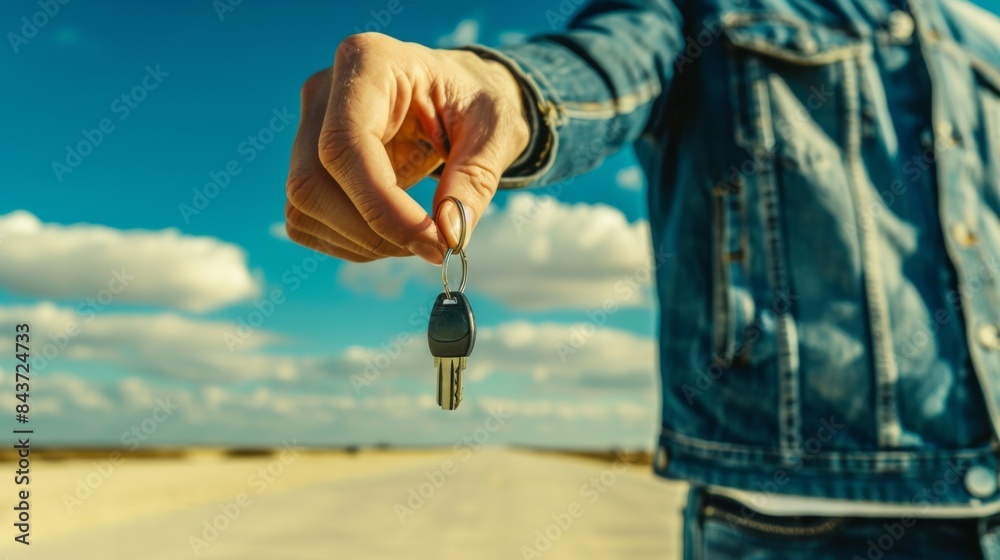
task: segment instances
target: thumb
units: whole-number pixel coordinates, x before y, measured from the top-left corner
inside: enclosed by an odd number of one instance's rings
[[[434,207],[438,209],[435,224],[439,238],[452,248],[467,244],[473,231],[498,189],[501,176],[528,147],[532,132],[523,98],[522,87],[514,73],[500,62],[485,59],[474,53],[455,51],[439,51],[463,68],[468,79],[436,80],[453,89],[438,97],[444,100],[444,107],[438,107],[439,122],[444,130],[442,152],[446,154],[445,164],[434,200]],[[461,215],[458,208],[448,197],[458,199],[466,209],[467,222],[465,239],[461,239]]]
[[[472,232],[492,199],[498,187],[501,171],[488,167],[473,166],[469,164],[457,165],[446,164],[434,201],[436,210],[435,219],[440,233],[447,247],[458,249],[468,247]],[[464,217],[455,202],[456,198],[464,208]],[[463,220],[465,230],[463,239]]]
[[[498,127],[482,126],[483,120],[467,117],[453,134],[449,134],[451,146],[434,199],[435,216],[436,224],[448,247],[457,248],[463,241],[467,247],[473,230],[497,191],[502,174],[516,159],[524,147],[508,138],[509,134]],[[458,207],[449,197],[459,200],[465,208],[467,221],[465,239],[461,238],[462,217]]]

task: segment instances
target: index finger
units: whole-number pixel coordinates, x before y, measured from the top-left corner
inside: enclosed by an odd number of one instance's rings
[[[392,136],[401,123],[410,103],[411,93],[392,70],[388,59],[371,50],[371,39],[354,36],[344,41],[338,50],[333,73],[334,81],[319,141],[320,159],[330,175],[338,182],[372,229],[388,241],[436,264],[442,262],[444,247],[438,229],[427,212],[396,183],[396,176],[383,142],[384,138]]]

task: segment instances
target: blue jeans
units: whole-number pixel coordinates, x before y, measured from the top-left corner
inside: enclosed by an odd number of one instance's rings
[[[1000,515],[979,519],[805,517],[775,517],[756,512],[731,499],[709,493],[699,487],[693,487],[688,496],[688,503],[684,512],[684,560],[767,560],[790,559],[825,560],[892,560],[896,559],[971,560],[1000,560]]]

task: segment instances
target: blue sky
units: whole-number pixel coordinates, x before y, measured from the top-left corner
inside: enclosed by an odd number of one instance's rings
[[[6,2],[0,10],[6,30],[26,37],[4,46],[4,65],[15,86],[1,89],[11,144],[1,155],[4,274],[0,272],[0,325],[31,321],[37,345],[55,347],[70,323],[80,328],[51,358],[35,364],[33,423],[49,442],[114,443],[155,411],[158,399],[181,404],[142,444],[310,442],[320,444],[392,442],[450,444],[475,431],[498,407],[511,417],[490,442],[564,446],[650,445],[656,417],[652,302],[644,284],[627,297],[612,289],[645,263],[642,181],[628,153],[566,187],[555,202],[533,195],[500,195],[470,250],[470,293],[483,333],[472,358],[463,407],[453,415],[433,408],[434,379],[422,332],[421,311],[439,292],[438,269],[412,260],[365,267],[311,259],[312,253],[280,238],[287,161],[298,120],[299,86],[310,74],[329,65],[339,39],[365,26],[432,46],[474,41],[495,45],[550,28],[544,12],[559,6],[520,1],[476,5],[447,1],[402,1],[402,11],[385,21],[386,0],[351,2],[245,2],[221,14],[207,1],[145,4],[105,1],[69,2],[33,34],[20,29],[39,9],[37,2]],[[226,342],[276,288],[286,297],[231,354]],[[409,341],[370,384],[358,387],[351,379],[407,334]],[[604,236],[586,248],[555,230],[569,226]],[[205,186],[233,160],[240,169],[217,194]],[[137,277],[116,294],[109,294],[115,269]],[[572,258],[605,263],[578,279]],[[197,214],[183,213],[181,205],[195,207],[196,191],[214,196]],[[605,319],[593,314],[607,299],[622,305]],[[558,349],[576,333],[580,347],[561,359]],[[428,205],[434,184],[421,184],[413,196]],[[283,130],[267,130],[276,114],[293,115]],[[526,231],[517,231],[517,215],[532,216]],[[95,143],[77,158],[67,150]],[[10,358],[4,358],[4,379],[11,380]],[[296,267],[310,269],[294,279]]]
[[[4,31],[26,37],[0,49],[10,82],[0,90],[10,148],[0,153],[3,196],[0,205],[0,333],[12,333],[13,323],[31,322],[37,359],[32,382],[32,424],[46,443],[116,444],[136,426],[142,435],[138,445],[313,443],[453,444],[478,432],[491,412],[507,419],[488,441],[562,447],[651,446],[657,422],[654,327],[655,304],[649,291],[644,182],[630,153],[621,153],[557,193],[500,193],[470,247],[470,294],[482,332],[467,377],[465,403],[456,413],[441,412],[433,403],[434,376],[423,336],[425,308],[438,293],[438,269],[411,258],[358,266],[322,259],[281,237],[288,155],[298,120],[299,85],[313,72],[330,65],[338,40],[364,27],[433,46],[473,42],[495,45],[551,29],[545,12],[560,9],[559,0],[478,3],[437,0],[401,0],[402,11],[386,19],[389,0],[345,2],[244,2],[220,15],[212,1],[143,3],[71,0],[35,31],[21,29],[40,10],[36,1],[16,0],[0,6]],[[11,387],[13,361],[8,355],[0,360],[5,387]],[[411,191],[426,206],[434,186],[425,182]],[[2,403],[15,405],[5,389]]]

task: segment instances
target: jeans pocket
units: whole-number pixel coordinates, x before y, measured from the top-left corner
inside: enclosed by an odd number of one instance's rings
[[[849,522],[845,517],[786,516],[766,515],[730,498],[711,494],[707,494],[704,500],[702,511],[702,531],[705,544],[710,547],[726,546],[738,542],[760,546],[772,545],[786,547],[795,545],[822,546],[824,542],[843,532]]]

